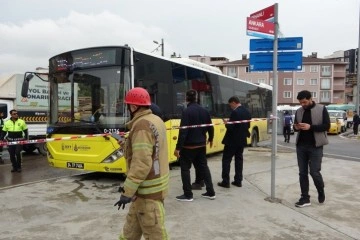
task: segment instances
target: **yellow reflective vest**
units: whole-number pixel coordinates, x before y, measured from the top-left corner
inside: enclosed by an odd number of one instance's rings
[[[5,121],[4,125],[2,129],[5,135],[6,131],[7,133],[7,138],[10,140],[18,140],[22,139],[27,138],[27,130],[28,128],[24,120],[20,119],[18,119],[15,121],[12,120],[12,119],[8,119],[10,120]]]

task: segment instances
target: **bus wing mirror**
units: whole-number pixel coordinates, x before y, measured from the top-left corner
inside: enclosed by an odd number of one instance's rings
[[[28,74],[25,73],[24,79],[22,87],[21,94],[22,97],[26,97],[28,96],[29,82],[34,76],[34,75],[30,73]]]

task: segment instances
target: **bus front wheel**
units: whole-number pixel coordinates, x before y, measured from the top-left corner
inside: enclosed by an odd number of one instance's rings
[[[251,135],[251,147],[257,147],[258,145],[258,141],[259,141],[258,137],[258,133],[257,132],[255,129],[253,129]]]

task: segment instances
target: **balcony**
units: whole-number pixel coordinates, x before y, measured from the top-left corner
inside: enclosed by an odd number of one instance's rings
[[[322,77],[329,77],[333,74],[329,71],[322,71],[320,75]]]
[[[336,78],[345,78],[346,76],[346,72],[342,71],[334,71],[333,73],[333,77]]]
[[[336,91],[345,91],[345,85],[343,84],[335,84],[334,82],[333,86],[333,90]]]
[[[331,103],[330,98],[320,98],[320,103]]]

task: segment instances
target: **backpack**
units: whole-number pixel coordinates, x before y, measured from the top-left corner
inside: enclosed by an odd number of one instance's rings
[[[286,126],[290,126],[292,122],[292,118],[291,115],[285,115],[284,118],[284,125]]]

